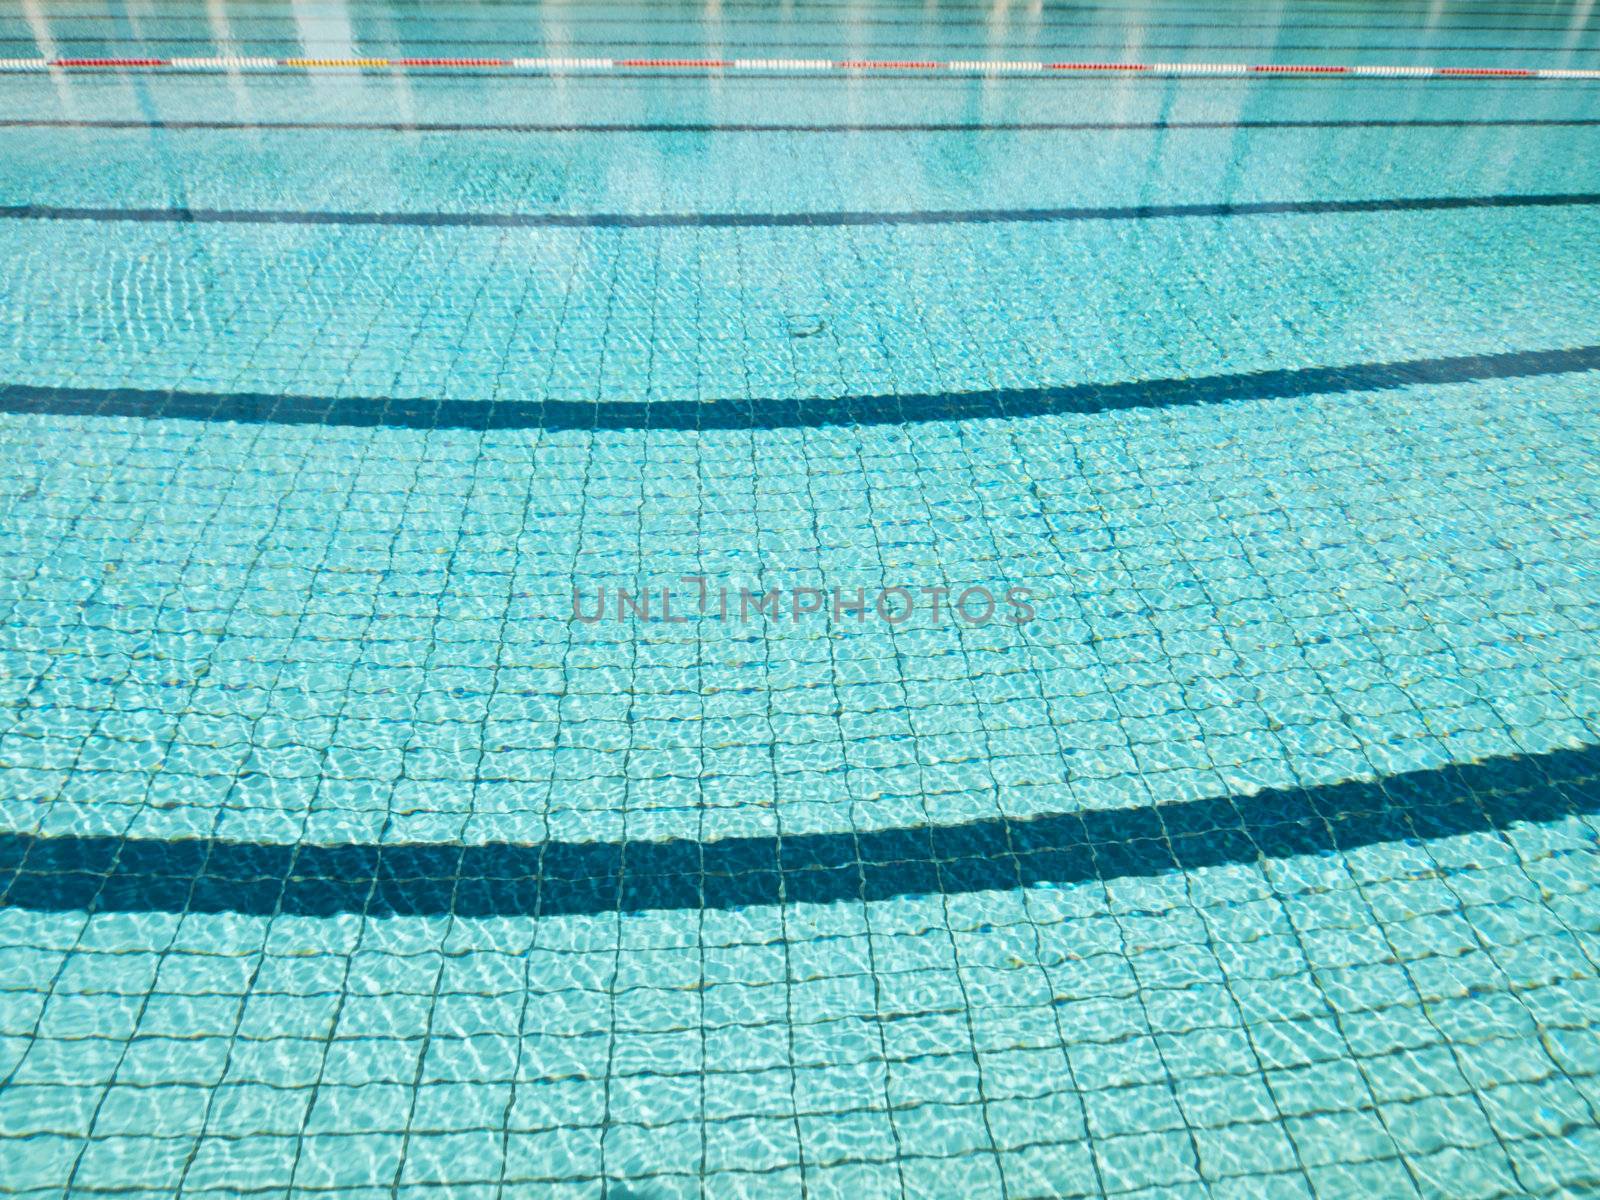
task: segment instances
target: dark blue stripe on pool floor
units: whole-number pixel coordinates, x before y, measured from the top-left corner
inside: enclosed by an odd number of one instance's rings
[[[1600,345],[1580,347],[1297,368],[1194,377],[961,392],[849,396],[836,398],[634,402],[626,401],[467,401],[362,397],[330,397],[0,384],[0,412],[27,415],[117,417],[424,430],[539,430],[650,429],[692,431],[790,428],[829,425],[878,425],[988,418],[1016,418],[1214,404],[1550,375],[1600,369]]]
[[[1600,125],[1600,118],[1409,118],[1242,120],[1168,120],[1110,122],[719,123],[690,122],[586,123],[401,122],[251,121],[216,119],[92,119],[0,118],[0,129],[25,128],[185,131],[333,131],[423,133],[686,134],[711,133],[905,133],[1102,132],[1333,129],[1441,129],[1507,127],[1590,127]]]
[[[498,917],[731,908],[778,903],[864,901],[1122,879],[1482,832],[1600,812],[1600,746],[1398,774],[1381,780],[1262,792],[1139,808],[860,832],[692,841],[602,843],[329,845],[0,834],[0,905],[43,911],[189,912],[321,916],[340,914]]]
[[[663,213],[392,212],[316,210],[229,210],[185,208],[126,208],[29,204],[0,207],[0,219],[28,220],[163,223],[501,228],[762,228],[1029,223],[1334,214],[1600,205],[1600,193],[1538,193],[1524,194],[1137,205],[952,210]]]

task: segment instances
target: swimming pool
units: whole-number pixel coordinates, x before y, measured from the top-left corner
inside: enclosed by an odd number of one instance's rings
[[[1558,1196],[1600,1194],[1600,471],[1600,14],[1587,2],[1012,3],[305,0],[3,0],[0,25],[0,1195],[572,1197]]]

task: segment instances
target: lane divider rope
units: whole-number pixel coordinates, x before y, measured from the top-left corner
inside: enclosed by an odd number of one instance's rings
[[[662,58],[466,57],[338,58],[217,56],[213,57],[135,58],[73,57],[0,59],[0,71],[47,71],[159,69],[198,71],[423,70],[435,68],[486,68],[553,73],[659,69],[665,71],[809,71],[860,74],[894,72],[1085,75],[1122,74],[1186,77],[1270,75],[1399,78],[1454,78],[1600,80],[1600,69],[1296,64],[1085,62],[1054,62],[999,60],[879,60]]]

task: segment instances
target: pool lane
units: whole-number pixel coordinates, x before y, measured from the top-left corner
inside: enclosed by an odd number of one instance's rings
[[[545,917],[892,899],[1134,879],[1298,856],[1340,854],[1381,843],[1441,839],[1600,815],[1600,745],[1288,791],[1276,789],[1133,809],[1102,810],[1028,818],[782,837],[675,841],[391,844],[240,843],[205,839],[158,840],[0,833],[0,905],[45,911],[330,916]]]
[[[725,139],[692,130],[604,136],[450,131],[395,138],[368,131],[82,129],[65,136],[47,127],[0,127],[0,210],[13,219],[37,210],[40,218],[180,220],[517,225],[685,225],[870,222],[1103,219],[1149,212],[1248,214],[1254,206],[1300,206],[1311,213],[1364,203],[1400,209],[1408,203],[1495,203],[1495,197],[1592,196],[1597,190],[1592,163],[1600,159],[1600,127],[1578,124],[1526,126],[1362,125],[1254,128],[1221,121],[1216,128],[1162,126],[995,132],[842,131],[836,134],[773,131]],[[1347,96],[1339,116],[1360,117],[1366,105]],[[1569,97],[1565,117],[1590,117]],[[499,89],[487,81],[483,102],[493,106]],[[335,80],[336,92],[354,90],[350,80]]]
[[[891,424],[1069,415],[1377,391],[1415,386],[1531,377],[1600,370],[1600,345],[1369,363],[1351,363],[1198,377],[1119,381],[955,393],[899,393],[804,400],[718,399],[695,401],[479,401],[405,400],[394,397],[324,397],[270,394],[57,387],[0,383],[0,411],[23,415],[119,417],[420,430],[534,430],[645,429],[696,431]]]

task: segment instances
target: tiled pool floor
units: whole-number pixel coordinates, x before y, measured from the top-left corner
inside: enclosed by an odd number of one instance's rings
[[[1600,11],[1564,3],[1247,4],[560,3],[376,0],[0,0],[0,60],[261,57],[257,67],[0,67],[0,1196],[646,1198],[1501,1197],[1600,1194],[1600,82],[1550,78],[1249,76],[904,69],[286,67],[287,59],[446,57],[1232,62],[1589,69],[1600,63]]]

